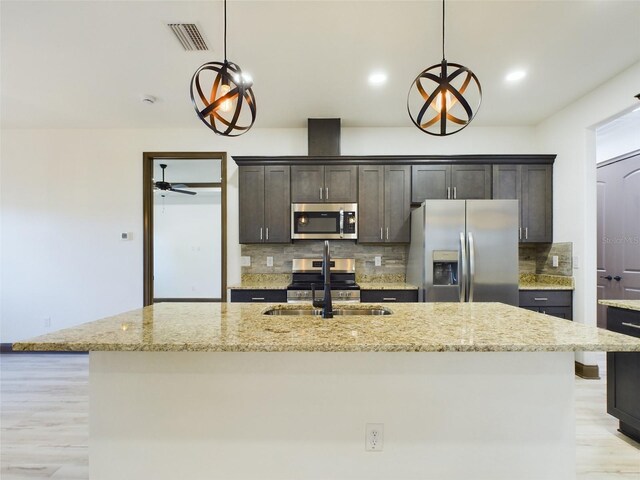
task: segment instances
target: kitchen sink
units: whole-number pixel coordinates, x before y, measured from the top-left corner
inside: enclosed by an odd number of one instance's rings
[[[333,310],[333,316],[352,315],[365,315],[369,316],[374,315],[389,315],[392,313],[390,310],[382,308],[339,308]],[[322,309],[316,309],[306,308],[300,309],[272,308],[262,313],[266,315],[297,316],[309,315],[316,316],[322,316]]]

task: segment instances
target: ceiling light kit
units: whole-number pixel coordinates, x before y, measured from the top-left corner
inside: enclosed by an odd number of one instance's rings
[[[253,82],[241,69],[237,64],[228,61],[226,45],[227,41],[227,16],[226,12],[227,0],[224,0],[224,62],[211,62],[204,64],[196,70],[191,81],[191,98],[193,105],[200,120],[217,134],[224,136],[233,137],[246,133],[254,124],[256,116],[256,102],[252,88]],[[206,97],[202,85],[212,85],[206,90],[210,92]]]
[[[522,70],[515,70],[510,72],[505,76],[505,80],[510,83],[514,83],[519,81],[525,78],[526,76],[526,71]]]
[[[478,79],[472,71],[463,65],[447,62],[445,58],[445,0],[442,1],[442,60],[440,64],[433,65],[422,71],[416,78],[410,88],[407,99],[407,108],[412,121],[419,129],[428,134],[438,136],[446,136],[456,133],[466,127],[474,118],[480,106],[482,97],[482,90]]]

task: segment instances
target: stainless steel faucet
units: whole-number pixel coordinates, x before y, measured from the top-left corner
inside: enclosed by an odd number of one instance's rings
[[[323,254],[323,260],[322,271],[324,279],[324,296],[323,300],[315,301],[315,290],[312,284],[312,303],[315,308],[322,308],[322,318],[333,318],[333,311],[331,295],[330,270],[330,264],[329,241],[325,240]]]

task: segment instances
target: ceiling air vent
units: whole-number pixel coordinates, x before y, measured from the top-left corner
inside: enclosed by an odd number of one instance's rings
[[[168,25],[178,39],[185,50],[186,51],[201,50],[199,51],[209,50],[207,45],[197,27],[195,24],[187,23],[173,23]]]

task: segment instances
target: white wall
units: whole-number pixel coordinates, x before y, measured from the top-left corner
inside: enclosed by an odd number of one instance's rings
[[[596,326],[596,223],[596,164],[595,127],[602,122],[634,106],[638,101],[633,97],[640,92],[640,63],[615,77],[578,101],[570,105],[540,124],[537,129],[540,149],[557,153],[554,169],[554,242],[573,242],[574,256],[578,256],[578,269],[574,270],[576,288],[574,294],[574,321]],[[577,360],[589,364],[596,363],[591,355],[579,355]]]
[[[143,292],[142,201],[142,153],[146,151],[225,151],[232,155],[305,155],[307,151],[307,129],[255,129],[238,138],[222,138],[198,124],[194,129],[2,130],[1,153],[2,159],[0,177],[2,232],[2,293],[0,341],[6,343],[92,320],[142,306]],[[471,126],[454,136],[443,139],[426,135],[413,127],[385,129],[342,129],[342,154],[453,154],[476,153],[554,153],[537,148],[534,129],[524,128],[475,127]],[[238,231],[237,167],[230,158],[227,171],[228,189],[228,285],[240,282]],[[120,232],[133,232],[133,241],[120,241]],[[51,317],[51,327],[45,328],[45,319]]]
[[[154,232],[154,298],[221,298],[221,191],[205,191],[199,188],[195,196],[166,192],[162,194],[158,191],[154,192],[154,216],[153,220]]]

